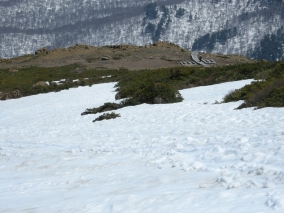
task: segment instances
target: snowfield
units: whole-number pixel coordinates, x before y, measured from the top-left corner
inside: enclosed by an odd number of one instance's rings
[[[0,212],[127,212],[175,212],[210,212],[237,212],[241,213],[284,212],[284,108],[268,108],[257,110],[250,108],[239,110],[233,110],[242,103],[213,104],[216,100],[220,102],[228,91],[241,87],[252,81],[246,80],[190,89],[180,91],[185,100],[180,103],[160,105],[142,105],[116,110],[122,116],[117,119],[92,123],[98,115],[80,116],[85,109],[99,106],[106,102],[114,102],[114,83],[95,85],[91,87],[81,87],[54,93],[44,94],[0,102]]]

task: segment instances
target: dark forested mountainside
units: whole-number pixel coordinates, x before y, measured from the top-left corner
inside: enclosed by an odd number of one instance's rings
[[[0,24],[0,57],[11,57],[31,53],[40,48],[45,46],[51,49],[59,47],[65,47],[80,43],[96,46],[115,44],[127,44],[144,45],[159,40],[163,40],[173,42],[185,48],[201,51],[207,51],[226,54],[243,54],[249,57],[271,60],[283,60],[283,26],[284,12],[282,0],[166,0],[86,0],[82,1],[68,0],[0,0],[1,19]]]
[[[225,29],[217,32],[209,33],[195,40],[192,47],[193,50],[203,50],[209,52],[213,51],[216,43],[218,42],[221,43],[225,44],[227,40],[236,36],[237,36],[237,28],[235,27],[232,29]]]
[[[253,50],[253,51],[248,53],[248,56],[252,58],[261,58],[266,59],[270,61],[274,61],[283,60],[284,50],[284,29],[282,25],[281,29],[278,30],[276,34],[266,34],[262,40],[261,38],[260,45]]]

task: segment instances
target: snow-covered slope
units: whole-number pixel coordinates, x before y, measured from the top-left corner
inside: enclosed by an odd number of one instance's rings
[[[279,53],[272,50],[268,53],[268,58],[272,53],[270,60],[283,59],[284,50],[282,35],[284,35],[283,24],[284,12],[282,0],[214,0],[210,1],[204,0],[157,0],[157,16],[147,17],[145,8],[152,0],[88,0],[84,1],[66,0],[53,0],[49,1],[43,0],[1,0],[0,5],[1,16],[0,25],[0,57],[9,57],[32,53],[37,49],[46,46],[51,48],[71,46],[78,42],[93,45],[102,45],[128,43],[139,45],[150,43],[158,39],[170,41],[189,49],[197,43],[204,47],[197,49],[216,52],[243,54],[253,57],[262,57],[255,53],[265,35],[279,34],[280,42]],[[202,38],[207,34],[211,35],[215,33],[217,37],[210,40]],[[146,29],[150,22],[153,26],[150,31]],[[233,34],[223,32],[236,29]]]
[[[33,96],[0,102],[1,115],[0,124],[0,212],[159,212],[251,212],[284,212],[284,108],[274,108],[233,110],[241,103],[213,104],[215,100],[220,101],[227,92],[247,84],[250,80],[215,85],[184,90],[180,91],[185,100],[180,103],[160,105],[143,105],[116,110],[122,116],[116,119],[94,123],[90,122],[99,115],[79,116],[86,108],[99,106],[106,102],[114,101],[114,84],[104,84]]]

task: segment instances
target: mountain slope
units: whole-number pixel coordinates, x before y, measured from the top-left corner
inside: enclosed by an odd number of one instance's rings
[[[39,1],[32,0],[14,1],[0,1],[2,18],[0,22],[0,57],[11,57],[33,52],[40,47],[47,46],[51,48],[71,46],[76,43],[83,43],[97,46],[128,43],[139,45],[147,44],[159,39],[173,42],[185,48],[199,50],[218,52],[228,54],[235,53],[259,58],[264,57],[270,60],[283,59],[283,46],[279,47],[281,51],[274,56],[274,51],[260,55],[256,53],[262,46],[261,41],[272,34],[276,35],[283,25],[283,3],[279,0],[215,0],[209,1],[201,0],[160,0],[153,4],[149,1],[112,0],[104,1],[86,1],[80,2],[72,0],[50,1],[39,0]],[[271,53],[273,57],[265,57]]]

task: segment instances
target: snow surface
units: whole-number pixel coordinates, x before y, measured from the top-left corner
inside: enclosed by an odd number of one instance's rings
[[[114,84],[112,83],[67,90],[56,93],[43,94],[19,99],[0,102],[1,117],[0,122],[0,212],[207,212],[284,212],[284,108],[267,108],[259,110],[248,109],[234,110],[241,102],[222,104],[213,104],[215,100],[220,101],[227,92],[249,83],[252,80],[247,80],[184,90],[180,91],[185,100],[181,103],[158,105],[143,105],[116,110],[122,116],[117,119],[92,123],[98,115],[79,116],[87,108],[99,106],[106,102],[114,101]]]

